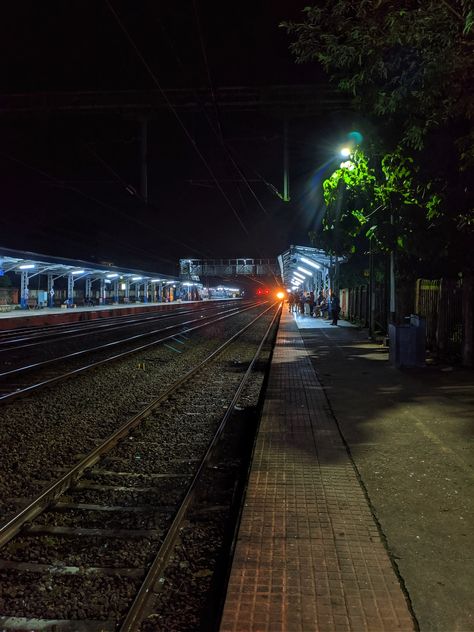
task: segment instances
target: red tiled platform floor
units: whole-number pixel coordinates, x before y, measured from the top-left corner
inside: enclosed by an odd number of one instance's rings
[[[293,318],[284,311],[280,325],[263,412],[227,594],[220,632],[320,632],[365,631],[382,632],[407,631],[416,629],[396,573],[390,561],[349,455],[343,443]]]

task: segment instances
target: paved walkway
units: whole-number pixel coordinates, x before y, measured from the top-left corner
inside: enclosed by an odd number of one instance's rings
[[[340,434],[293,317],[285,311],[282,315],[242,518],[221,626],[221,632],[336,632],[349,630],[387,632],[415,630],[415,625],[398,577],[387,551],[356,471]],[[339,331],[324,320],[297,316],[298,323],[311,325],[311,329]]]
[[[430,364],[425,368],[398,370],[389,365],[387,349],[368,341],[366,330],[340,327],[299,328],[313,364],[352,456],[392,556],[404,581],[421,632],[474,632],[474,454],[473,447],[474,425],[474,372],[460,367]]]

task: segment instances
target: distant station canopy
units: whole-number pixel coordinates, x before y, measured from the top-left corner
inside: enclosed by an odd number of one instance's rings
[[[336,266],[345,260],[344,258],[331,255],[322,250],[305,246],[298,246],[292,245],[289,249],[277,257],[280,268],[280,273],[286,288],[290,290],[319,289],[330,288],[332,274]]]
[[[197,282],[203,277],[214,277],[233,278],[237,276],[258,277],[271,277],[279,274],[278,264],[275,259],[235,258],[237,259],[214,259],[210,260],[198,259],[180,259],[180,279]]]
[[[18,274],[20,278],[19,305],[23,308],[28,307],[34,292],[36,304],[51,305],[55,290],[55,282],[63,278],[65,286],[66,301],[72,304],[74,300],[74,286],[81,278],[85,287],[84,294],[88,297],[92,296],[93,288],[97,288],[100,299],[105,300],[106,294],[112,294],[117,303],[120,292],[128,301],[130,288],[134,288],[134,297],[141,296],[146,303],[149,296],[165,285],[178,283],[176,277],[158,273],[153,273],[135,269],[119,268],[105,263],[94,263],[78,260],[72,260],[29,252],[0,248],[0,276],[14,275]],[[30,292],[30,282],[35,276],[35,289]]]

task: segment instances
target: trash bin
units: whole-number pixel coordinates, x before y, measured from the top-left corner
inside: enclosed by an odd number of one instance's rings
[[[397,367],[420,367],[425,366],[426,334],[426,321],[423,317],[416,315],[407,316],[408,323],[403,325],[389,325],[389,358],[391,363]]]

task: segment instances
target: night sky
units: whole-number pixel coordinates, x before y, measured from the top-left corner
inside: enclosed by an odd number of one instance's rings
[[[229,112],[222,109],[179,113],[179,122],[169,109],[156,108],[149,121],[148,154],[148,205],[135,192],[140,190],[139,123],[136,116],[114,109],[106,114],[72,112],[13,115],[0,108],[2,209],[0,220],[0,246],[93,261],[101,261],[173,273],[179,257],[275,257],[292,243],[309,244],[307,232],[316,227],[322,210],[318,185],[328,161],[351,128],[360,124],[349,111],[328,111],[321,115],[293,118],[289,120],[290,203],[283,203],[269,185],[281,192],[283,176],[283,120],[277,112]],[[203,1],[159,2],[152,0],[48,0],[44,2],[19,0],[3,5],[0,26],[0,94],[132,90],[183,88],[194,90],[210,87],[255,86],[322,83],[325,79],[317,65],[297,66],[288,50],[289,41],[285,31],[277,26],[282,19],[298,19],[304,3],[280,0],[243,1],[236,3]],[[250,181],[261,205],[251,195],[226,150],[230,150],[239,168]],[[214,171],[231,206],[211,180],[205,163]],[[120,19],[129,37],[121,29],[114,12]]]

